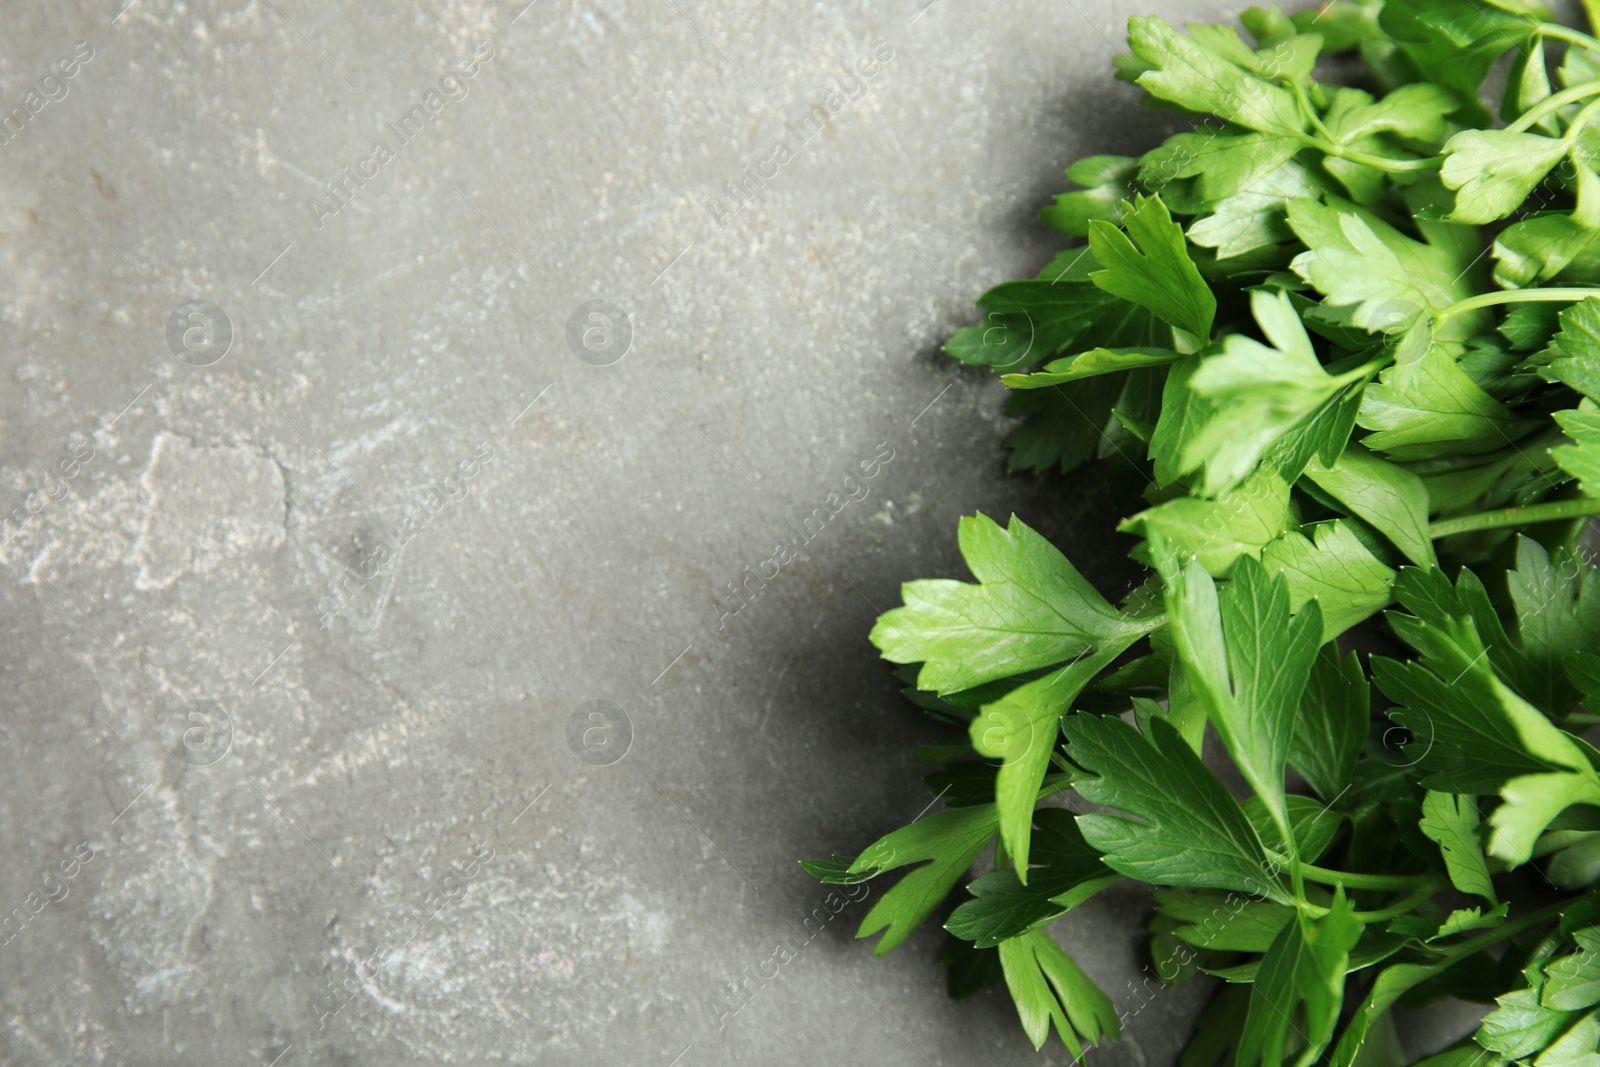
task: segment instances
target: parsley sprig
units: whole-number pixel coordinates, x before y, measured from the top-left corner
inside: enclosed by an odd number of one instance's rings
[[[1073,184],[1041,217],[1077,243],[1036,275],[985,292],[983,321],[952,336],[948,354],[999,373],[1021,424],[1008,441],[1013,470],[1073,469],[1097,458],[1144,493],[1120,524],[1151,576],[1119,605],[1108,602],[1053,544],[1018,519],[963,518],[959,546],[975,581],[915,580],[871,633],[917,705],[958,733],[917,753],[943,809],[886,834],[859,854],[804,865],[824,882],[853,883],[901,871],[860,927],[884,954],[936,916],[946,928],[952,994],[1004,982],[1036,1047],[1054,1031],[1073,1053],[1119,1034],[1122,1011],[1049,936],[1048,925],[1124,878],[1153,886],[1152,964],[1169,984],[1205,973],[1223,978],[1182,1059],[1183,1067],[1404,1064],[1391,1013],[1436,998],[1488,1004],[1478,1029],[1424,1062],[1432,1067],[1600,1065],[1600,752],[1584,735],[1600,723],[1600,576],[1583,544],[1600,499],[1600,40],[1521,0],[1330,0],[1311,12],[1250,8],[1234,28],[1134,18],[1115,75],[1195,125],[1139,157],[1092,155],[1066,170]],[[1225,755],[1248,788],[1237,796],[1212,769]],[[1507,75],[1497,102],[1482,87],[1497,63]]]

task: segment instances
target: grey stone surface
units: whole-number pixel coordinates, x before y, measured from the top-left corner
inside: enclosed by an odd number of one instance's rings
[[[0,103],[44,105],[0,150],[0,495],[7,516],[0,588],[0,911],[23,910],[0,949],[0,1059],[9,1064],[770,1064],[1064,1064],[1059,1043],[1033,1053],[1003,996],[947,1001],[935,929],[879,962],[850,937],[867,905],[854,903],[810,941],[799,930],[826,896],[795,859],[860,848],[928,803],[908,750],[938,733],[901,700],[865,633],[907,578],[961,574],[953,539],[959,514],[1017,512],[1058,540],[1109,590],[1125,578],[1095,480],[1004,478],[999,386],[936,354],[985,286],[1038,266],[1060,245],[1032,219],[1074,157],[1143,148],[1166,126],[1108,74],[1128,13],[1215,19],[1218,4],[1111,0],[842,4],[410,2],[7,2],[0,9]],[[1056,932],[1130,1016],[1126,1042],[1093,1055],[1106,1064],[1169,1063],[1200,994],[1191,988],[1136,996],[1143,897],[1110,892]],[[860,489],[742,611],[727,592],[852,484]],[[593,299],[616,305],[611,350],[568,345],[573,312]],[[717,1004],[782,945],[796,953],[731,1016]],[[775,176],[739,211],[721,187],[764,165]],[[835,115],[804,144],[788,127],[841,88]]]

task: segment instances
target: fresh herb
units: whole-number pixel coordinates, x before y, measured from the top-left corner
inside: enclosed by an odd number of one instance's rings
[[[946,916],[951,993],[962,996],[1003,980],[1036,1047],[1054,1031],[1071,1052],[1118,1035],[1120,1010],[1049,936],[1048,926],[1121,878],[1155,886],[1150,946],[1161,979],[1223,978],[1182,1059],[1183,1066],[1402,1065],[1391,1012],[1443,997],[1489,1004],[1479,1029],[1424,1062],[1433,1067],[1600,1065],[1600,753],[1583,735],[1600,722],[1600,576],[1584,543],[1600,505],[1600,172],[1600,42],[1522,0],[1330,0],[1311,12],[1250,8],[1235,29],[1134,17],[1115,75],[1196,125],[1141,156],[1081,159],[1043,221],[1081,241],[1036,275],[984,293],[982,323],[956,332],[945,351],[1000,374],[1022,423],[1009,440],[1013,470],[1068,470],[1101,458],[1119,480],[1143,479],[1145,501],[1119,524],[1150,577],[1120,604],[1109,603],[1060,551],[1019,519],[963,518],[959,546],[975,581],[911,581],[871,634],[919,707],[960,733],[916,753],[944,809],[887,834],[860,854],[805,864],[823,882],[851,883],[903,871],[860,927],[884,954],[934,915]],[[1249,788],[1236,797],[1201,756],[1209,735]],[[1507,79],[1497,102],[1482,87],[1497,63]],[[1346,85],[1312,76],[1323,71],[1357,72]]]

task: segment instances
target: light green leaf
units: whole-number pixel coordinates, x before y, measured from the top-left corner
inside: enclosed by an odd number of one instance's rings
[[[881,872],[919,863],[888,890],[865,916],[856,936],[861,939],[888,928],[873,948],[873,954],[880,957],[898,946],[935,910],[996,833],[998,814],[994,806],[988,804],[950,809],[930,815],[880,838],[853,861],[848,873]]]
[[[1423,816],[1420,825],[1421,832],[1439,845],[1452,884],[1462,892],[1482,897],[1493,906],[1497,901],[1478,836],[1480,819],[1475,798],[1471,796],[1429,791],[1422,804]]]
[[[1600,779],[1592,768],[1586,766],[1583,770],[1526,775],[1511,779],[1501,789],[1502,804],[1490,815],[1491,834],[1489,853],[1514,867],[1531,859],[1535,843],[1551,822],[1572,804],[1600,804]]]
[[[1043,1047],[1053,1022],[1058,1036],[1075,1057],[1082,1058],[1085,1044],[1095,1045],[1103,1038],[1115,1039],[1120,1033],[1117,1013],[1109,999],[1099,990],[1044,930],[1037,930],[1000,943],[998,950],[1004,975],[1024,1029],[1036,1049]]]
[[[1287,579],[1293,610],[1298,612],[1309,599],[1318,601],[1324,626],[1321,641],[1326,642],[1388,605],[1395,572],[1377,560],[1341,521],[1314,524],[1312,539],[1292,530],[1264,548],[1261,561],[1269,572],[1283,574]]]
[[[1586,297],[1561,311],[1559,317],[1560,329],[1550,344],[1551,363],[1542,372],[1548,380],[1561,382],[1595,402],[1600,404],[1600,297]]]
[[[1564,1011],[1587,1009],[1600,1003],[1600,958],[1590,951],[1579,951],[1549,961],[1545,967],[1545,982],[1539,994],[1540,1005]]]
[[[1090,222],[1089,246],[1104,269],[1089,275],[1092,282],[1103,290],[1144,307],[1167,322],[1182,329],[1204,344],[1209,338],[1216,307],[1215,297],[1189,256],[1181,226],[1174,222],[1159,195],[1137,197],[1122,219],[1127,233],[1104,221]]]
[[[1569,214],[1560,212],[1540,212],[1512,223],[1497,233],[1494,240],[1494,280],[1501,288],[1525,288],[1553,281],[1600,281],[1600,227],[1588,225]]]
[[[1569,149],[1566,140],[1494,129],[1460,131],[1445,144],[1441,179],[1446,187],[1456,190],[1456,206],[1450,218],[1465,223],[1484,224],[1506,217],[1521,206],[1533,189]]]
[[[1350,444],[1333,467],[1326,467],[1314,461],[1307,465],[1305,476],[1359,517],[1372,525],[1416,564],[1435,567],[1437,561],[1428,531],[1428,492],[1421,479],[1409,471],[1376,456],[1360,445]]]
[[[1168,615],[1178,651],[1212,722],[1232,758],[1281,827],[1287,826],[1284,773],[1300,702],[1317,650],[1323,623],[1315,602],[1307,602],[1299,613],[1291,616],[1288,586],[1282,575],[1270,576],[1253,558],[1241,559],[1231,581],[1218,597],[1205,570],[1192,564],[1179,570],[1163,567],[1168,580]],[[1219,661],[1219,645],[1226,663]]]
[[[1030,836],[1039,790],[1057,743],[1059,722],[1086,685],[1138,636],[1130,632],[1054,672],[1018,687],[997,701],[984,706],[969,728],[973,746],[981,755],[1004,760],[995,778],[996,799],[1000,813],[1000,832],[1003,843],[1016,864],[1020,880],[1027,882],[1030,859]]]
[[[1531,988],[1523,988],[1497,998],[1498,1009],[1485,1016],[1476,1035],[1478,1044],[1511,1060],[1516,1060],[1535,1055],[1549,1046],[1581,1017],[1582,1013],[1577,1011],[1562,1011],[1540,1005],[1537,993]]]
[[[1191,436],[1181,455],[1182,468],[1189,471],[1204,466],[1204,491],[1208,496],[1227,491],[1250,474],[1270,445],[1346,387],[1365,379],[1374,368],[1362,367],[1338,376],[1328,375],[1315,355],[1308,336],[1287,294],[1258,289],[1250,293],[1253,314],[1276,349],[1236,333],[1224,338],[1221,353],[1201,357],[1200,364],[1189,381],[1189,388],[1209,399],[1216,413]]]
[[[1290,159],[1237,192],[1223,198],[1205,198],[1209,213],[1191,223],[1187,230],[1188,239],[1194,244],[1215,249],[1219,258],[1240,256],[1261,248],[1294,240],[1286,216],[1288,201],[1299,198],[1316,198],[1328,184],[1300,161]]]
[[[1577,409],[1570,409],[1554,413],[1555,420],[1571,442],[1551,449],[1551,456],[1562,469],[1579,480],[1581,492],[1590,497],[1600,496],[1600,407],[1586,397]]]
[[[1154,477],[1158,485],[1167,486],[1187,471],[1182,465],[1182,457],[1189,444],[1215,413],[1215,408],[1208,399],[1190,388],[1190,382],[1199,365],[1199,359],[1189,359],[1169,367],[1163,387],[1160,414],[1149,444],[1149,454],[1154,466]]]
[[[1338,143],[1348,145],[1373,134],[1388,133],[1410,140],[1431,143],[1442,139],[1451,127],[1446,116],[1458,108],[1461,101],[1455,93],[1441,85],[1421,82],[1399,87],[1375,103],[1369,94],[1357,89],[1341,87],[1337,89],[1323,122]]]
[[[1134,57],[1147,68],[1138,76],[1137,83],[1155,96],[1194,111],[1214,114],[1239,125],[1264,132],[1293,135],[1302,131],[1305,123],[1292,94],[1178,33],[1161,18],[1136,16],[1129,19],[1128,45]]]
[[[1028,374],[1004,374],[1001,381],[1012,389],[1038,389],[1085,378],[1143,367],[1160,366],[1185,358],[1182,354],[1167,349],[1144,347],[1124,348],[1097,348],[1053,361],[1034,373]]]
[[[1524,422],[1512,410],[1486,392],[1463,371],[1447,347],[1435,341],[1419,358],[1393,365],[1380,374],[1380,382],[1367,386],[1357,422],[1374,432],[1363,441],[1366,446],[1400,460],[1417,460],[1496,451],[1523,434]]]
[[[1600,1054],[1596,1051],[1600,1046],[1600,1012],[1590,1012],[1571,1026],[1540,1053],[1534,1061],[1535,1067],[1596,1067],[1600,1062]]]
[[[1179,497],[1136,514],[1119,525],[1119,530],[1149,537],[1155,530],[1184,557],[1195,557],[1213,577],[1225,578],[1242,556],[1258,557],[1262,549],[1296,523],[1288,485],[1272,471],[1261,470],[1242,485],[1212,500],[1196,497]],[[1148,564],[1155,563],[1147,544],[1141,544],[1131,555]]]
[[[1176,179],[1195,179],[1192,198],[1206,204],[1226,199],[1254,186],[1284,167],[1303,146],[1298,138],[1260,133],[1222,134],[1207,125],[1194,132],[1175,134],[1139,160],[1139,179],[1146,188],[1167,195],[1163,190]]]
[[[1441,940],[1461,933],[1490,928],[1501,924],[1507,916],[1510,905],[1503,903],[1484,914],[1480,907],[1453,910],[1429,941]]]
[[[1352,324],[1373,333],[1394,331],[1396,309],[1405,309],[1412,318],[1428,311],[1441,311],[1475,293],[1468,271],[1472,259],[1454,248],[1415,241],[1366,209],[1329,195],[1324,204],[1305,198],[1288,202],[1288,222],[1308,248],[1291,262],[1292,269],[1326,296],[1328,305],[1353,307]],[[1433,334],[1438,340],[1465,340],[1487,330],[1492,319],[1482,310],[1453,316]]]
[[[1114,643],[1124,647],[1160,622],[1128,617],[1108,604],[1052,544],[1013,515],[1007,530],[981,514],[962,518],[958,533],[962,553],[978,584],[940,579],[910,581],[901,587],[905,606],[884,613],[870,635],[885,658],[897,663],[922,663],[917,687],[944,695],[1084,655]]]

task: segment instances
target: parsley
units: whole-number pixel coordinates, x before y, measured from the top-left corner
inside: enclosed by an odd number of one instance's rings
[[[1182,1058],[1183,1067],[1402,1065],[1391,1012],[1441,996],[1494,1004],[1475,1031],[1422,1062],[1430,1067],[1595,1065],[1600,1054],[1600,752],[1583,734],[1600,723],[1600,578],[1585,543],[1600,495],[1600,41],[1522,0],[1328,0],[1313,11],[1246,10],[1245,30],[1134,17],[1115,76],[1195,125],[1141,154],[1079,159],[1042,220],[1075,242],[1037,274],[984,292],[980,322],[956,331],[944,349],[959,362],[998,374],[1021,424],[1007,440],[1012,470],[1067,470],[1109,458],[1112,479],[1146,487],[1118,524],[1150,576],[1120,603],[1108,601],[1059,549],[1019,519],[962,518],[957,539],[972,580],[912,580],[870,634],[917,706],[955,733],[914,753],[943,809],[886,834],[860,854],[805,863],[816,878],[846,885],[898,873],[859,928],[883,955],[943,915],[952,996],[1003,981],[1035,1046],[1055,1035],[1074,1054],[1118,1035],[1122,1004],[1096,987],[1048,932],[1085,900],[1125,879],[1154,887],[1149,947],[1161,978],[1223,977]],[[1248,793],[1236,797],[1215,768],[1229,760]],[[1497,101],[1482,94],[1501,61],[1508,76]],[[1361,65],[1359,86],[1319,80]]]

